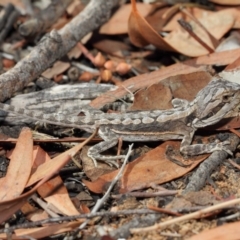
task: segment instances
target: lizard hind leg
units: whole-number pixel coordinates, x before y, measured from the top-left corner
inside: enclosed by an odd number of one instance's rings
[[[97,167],[97,160],[101,160],[111,165],[114,165],[118,167],[118,165],[116,162],[116,160],[121,159],[125,157],[125,155],[111,156],[103,155],[99,153],[103,152],[109,149],[114,146],[116,146],[118,142],[118,138],[111,138],[113,139],[106,140],[95,145],[89,148],[87,155],[93,160],[95,166]]]
[[[185,146],[180,149],[181,153],[191,156],[193,156],[207,153],[211,153],[215,151],[219,151],[223,150],[227,152],[229,155],[233,155],[233,154],[229,149],[228,147],[230,143],[229,141],[225,141],[223,142],[216,142],[205,144],[195,144],[187,146]]]
[[[233,155],[233,153],[229,150],[228,145],[229,147],[230,142],[226,140],[227,141],[219,142],[215,141],[215,142],[204,144],[192,144],[191,146],[191,143],[194,132],[192,132],[189,137],[187,134],[183,139],[181,144],[180,151],[183,155],[194,156],[195,156],[207,153],[211,153],[215,151],[223,150],[227,152],[228,154]]]

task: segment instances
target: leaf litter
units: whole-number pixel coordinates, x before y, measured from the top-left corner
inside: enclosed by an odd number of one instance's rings
[[[213,5],[185,4],[174,4],[158,3],[148,4],[132,0],[131,3],[121,3],[109,20],[96,31],[88,30],[89,34],[61,59],[54,64],[47,66],[41,77],[24,89],[25,92],[43,89],[51,85],[53,80],[56,84],[68,83],[81,84],[83,80],[88,83],[93,80],[97,83],[106,82],[117,85],[119,88],[112,89],[90,99],[90,107],[96,109],[122,101],[128,109],[134,111],[172,108],[171,99],[181,98],[191,101],[202,88],[217,74],[227,80],[239,83],[238,71],[239,65],[239,48],[238,39],[240,23],[238,1],[211,1]],[[69,147],[67,141],[80,141],[84,138],[69,137],[56,140],[33,139],[30,129],[23,129],[17,140],[8,132],[1,136],[2,149],[8,150],[7,144],[16,142],[16,147],[6,155],[10,161],[5,177],[0,179],[1,202],[0,203],[0,222],[11,221],[10,217],[20,209],[29,225],[30,221],[40,221],[57,217],[56,224],[37,224],[28,229],[21,228],[12,230],[12,238],[27,235],[37,239],[70,231],[74,235],[86,219],[80,215],[90,213],[94,208],[93,193],[98,196],[107,191],[119,170],[104,163],[99,163],[98,167],[94,167],[86,154],[87,147],[76,156],[78,169],[81,177],[69,177],[72,182],[66,188],[68,178],[57,174],[72,157],[84,144],[78,145],[57,156],[55,151],[46,147],[33,146],[33,143],[53,142],[62,148]],[[237,239],[237,217],[233,218],[235,222],[216,228],[219,211],[226,217],[220,220],[227,224],[227,216],[235,213],[235,207],[229,207],[229,214],[221,209],[216,213],[209,212],[208,219],[201,215],[201,209],[197,212],[198,220],[186,214],[186,219],[192,220],[183,224],[173,217],[168,224],[169,213],[184,214],[198,208],[205,207],[232,199],[237,202],[240,194],[237,185],[239,172],[229,165],[221,165],[217,171],[211,174],[212,181],[205,185],[201,192],[195,192],[193,197],[186,199],[184,188],[196,169],[209,155],[204,155],[186,159],[179,154],[180,141],[168,141],[164,143],[151,144],[147,143],[136,144],[134,151],[135,159],[127,164],[121,177],[112,191],[111,198],[104,207],[106,216],[114,210],[113,203],[115,198],[116,217],[120,208],[122,198],[132,197],[137,205],[132,204],[132,216],[137,216],[135,206],[152,209],[160,207],[167,209],[157,226],[171,225],[156,231],[159,239],[175,236],[185,239],[193,239],[221,237],[221,239]],[[130,235],[129,229],[142,226],[133,225],[132,217],[129,217],[127,231],[123,223],[106,220],[103,216],[99,221],[93,219],[88,226],[89,232],[80,232],[86,237],[98,234],[98,238],[118,238],[113,229],[122,229],[122,236],[129,239],[142,235],[135,230],[131,231],[135,235]],[[16,34],[17,38],[13,34],[18,28],[14,25],[3,42],[3,72],[7,72],[18,60],[14,46],[27,56],[29,52],[28,44],[35,44],[36,36],[31,39]],[[220,124],[197,132],[196,141],[211,141],[216,138],[217,131],[234,132],[239,128],[239,119],[236,117]],[[67,10],[48,31],[64,28],[80,12],[85,12],[84,2],[72,1]],[[175,156],[183,165],[179,166],[168,159],[165,153],[168,146],[173,147]],[[31,17],[30,10],[18,1],[11,1],[16,9],[24,9],[29,15],[18,19],[22,23]],[[47,108],[41,111],[51,111],[51,99],[44,95],[43,101]],[[64,136],[70,132],[57,129],[57,135]],[[197,202],[197,199],[212,199],[212,202]],[[79,217],[70,222],[66,218],[74,215]],[[61,107],[54,107],[54,112],[64,111]],[[121,110],[108,107],[106,111],[111,112]],[[28,101],[22,101],[23,107],[28,108]],[[42,6],[31,5],[33,11]],[[2,1],[0,6],[7,6],[8,2]],[[7,238],[7,234],[1,233],[0,238]],[[64,97],[60,94],[58,101],[64,101]],[[151,239],[155,233],[148,233]],[[41,65],[41,56],[37,56]],[[122,209],[128,209],[124,203]],[[139,228],[139,232],[147,230]],[[126,150],[126,143],[122,146]],[[30,68],[25,70],[32,72]],[[134,101],[130,100],[134,95]],[[113,151],[109,154],[117,154]],[[121,165],[120,160],[116,164]],[[142,213],[141,218],[145,219]]]

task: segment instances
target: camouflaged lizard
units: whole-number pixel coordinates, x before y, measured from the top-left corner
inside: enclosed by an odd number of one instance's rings
[[[19,109],[7,104],[0,104],[0,109],[5,111],[14,113],[20,115],[45,123],[82,129],[91,133],[97,128],[99,136],[104,140],[88,149],[88,156],[92,158],[96,166],[97,164],[96,160],[110,161],[124,157],[124,155],[118,156],[111,156],[101,155],[100,153],[116,145],[120,137],[123,141],[136,142],[182,139],[180,150],[184,155],[195,155],[212,152],[216,150],[223,150],[228,142],[204,144],[197,144],[191,145],[194,134],[197,129],[212,125],[218,122],[224,118],[230,117],[238,115],[240,104],[240,85],[219,78],[215,78],[204,88],[197,94],[194,100],[190,102],[180,99],[173,99],[173,108],[169,110],[137,111],[122,113],[102,113],[92,114],[90,113],[85,116],[67,116],[56,114],[47,115],[38,112],[30,111],[26,109]]]

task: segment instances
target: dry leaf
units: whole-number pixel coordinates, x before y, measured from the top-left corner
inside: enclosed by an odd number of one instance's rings
[[[206,65],[214,65],[212,64],[221,65],[226,65],[233,62],[238,58],[240,53],[240,49],[233,50],[225,51],[223,52],[210,54],[206,56],[203,56],[183,62],[174,64],[164,68],[162,68],[156,71],[140,75],[129,79],[125,81],[121,84],[122,86],[115,90],[109,91],[103,94],[92,101],[90,105],[94,108],[100,108],[107,104],[112,102],[122,97],[127,93],[129,93],[129,91],[134,92],[138,90],[149,86],[150,85],[155,84],[171,76],[176,76],[181,74],[185,74],[192,73],[199,71],[209,71]],[[128,92],[125,90],[128,89]]]
[[[11,239],[26,239],[25,235],[26,236],[28,236],[34,239],[40,239],[57,234],[58,234],[71,231],[77,227],[83,222],[79,221],[73,221],[75,222],[56,224],[51,224],[47,226],[35,228],[23,229],[16,229],[14,232],[16,233],[11,235]],[[0,238],[7,238],[6,234],[0,234]]]
[[[7,172],[6,176],[1,180],[0,187],[0,200],[3,201],[9,200],[19,196],[23,191],[29,178],[31,172],[33,156],[33,143],[31,130],[28,128],[23,128],[20,134],[15,148],[10,157],[11,159]]]
[[[49,68],[45,71],[42,74],[42,76],[46,78],[51,79],[55,76],[56,76],[64,72],[70,67],[70,63],[58,61],[54,63],[53,67]]]
[[[172,107],[171,101],[172,99],[172,94],[170,88],[160,83],[153,85],[146,89],[141,90],[136,93],[134,97],[134,102],[130,109],[131,111],[138,110],[147,110],[164,109],[168,109]]]
[[[64,214],[68,216],[72,215],[76,215],[80,213],[77,210],[74,206],[69,196],[68,192],[61,179],[58,175],[52,179],[48,181],[38,188],[38,192],[41,197],[45,199],[44,200],[53,205],[59,210],[61,214]],[[35,168],[44,163],[44,162],[51,161],[50,157],[48,155],[42,148],[38,147],[34,150],[37,152],[36,155],[37,157],[33,160],[35,160]]]
[[[231,223],[220,226],[212,229],[203,231],[203,232],[191,237],[192,238],[188,238],[188,240],[203,240],[201,239],[208,240],[239,240],[240,232],[240,221],[232,223]]]
[[[182,19],[189,23],[192,29],[193,33],[199,37],[202,41],[212,49],[216,48],[212,42],[212,38],[209,34],[209,31],[215,39],[219,39],[227,32],[232,28],[237,26],[238,19],[239,14],[238,10],[234,9],[227,9],[220,11],[216,12],[208,11],[198,8],[189,8],[188,11],[205,27],[203,28],[198,24],[194,21],[188,17],[186,17],[184,13],[180,13],[176,14],[171,20],[169,24],[162,29],[165,30],[172,30],[165,38],[161,37],[159,33],[139,14],[134,0],[132,0],[132,10],[131,14],[129,18],[129,35],[130,39],[134,45],[141,47],[152,44],[158,48],[163,50],[174,51],[179,52],[188,56],[199,56],[208,54],[209,50],[204,47],[194,38],[189,35],[189,33],[182,29],[182,27],[178,24],[177,20]],[[159,20],[162,21],[163,17]]]
[[[135,0],[131,0],[132,6],[132,10],[129,18],[128,25],[128,31],[129,37],[132,43],[137,46],[139,47],[143,47],[147,45],[152,44],[156,46],[157,48],[170,51],[178,51],[175,49],[164,40],[148,23],[141,15],[138,11]]]
[[[49,168],[45,166],[33,177],[31,181],[34,183],[35,182],[39,181],[31,190],[12,200],[11,200],[0,202],[0,223],[1,223],[7,220],[14,213],[22,207],[27,200],[32,194],[36,192],[39,187],[51,178],[65,165],[71,160],[71,157],[75,155],[79,150],[93,138],[96,133],[95,131],[91,136],[82,143],[72,148],[55,158],[53,158],[57,161],[49,161],[46,163],[52,163]],[[44,165],[43,163],[41,166]]]
[[[124,193],[135,190],[149,187],[153,184],[161,184],[182,176],[196,167],[199,163],[205,159],[209,155],[204,155],[196,157],[189,159],[193,165],[187,168],[179,166],[172,162],[167,158],[165,153],[167,146],[171,146],[175,149],[180,149],[180,142],[174,141],[167,141],[156,148],[150,151],[143,156],[128,164],[126,167],[120,183],[119,184],[119,192]],[[95,182],[90,182],[85,180],[83,181],[90,190],[96,193],[101,193],[106,191],[107,187],[117,174],[119,170],[117,170],[110,173],[104,175],[99,178]],[[182,160],[184,158],[180,157]]]
[[[130,14],[131,10],[131,4],[123,4],[115,13],[110,19],[110,20],[105,23],[100,29],[100,33],[103,34],[109,34],[113,35],[118,34],[126,34],[128,31],[128,20],[127,20]],[[153,6],[149,4],[139,3],[137,3],[137,6],[140,13],[143,17],[147,16],[149,13],[153,8]]]

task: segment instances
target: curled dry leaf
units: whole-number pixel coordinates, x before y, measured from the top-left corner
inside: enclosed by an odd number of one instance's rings
[[[131,0],[132,6],[132,11],[129,17],[128,26],[128,31],[131,42],[135,45],[139,47],[143,47],[147,45],[152,44],[161,49],[172,51],[178,51],[175,49],[164,40],[148,23],[141,15],[138,10],[136,4],[135,0]]]
[[[186,19],[190,25],[195,35],[199,38],[207,45],[213,50],[215,45],[212,41],[212,38],[219,39],[227,32],[232,28],[238,26],[239,10],[235,9],[227,9],[217,12],[208,11],[197,8],[193,8],[189,9],[192,15],[203,25],[205,29],[204,29],[183,13],[177,13],[172,19],[167,26],[164,27],[163,30],[171,32],[163,38],[138,12],[136,5],[135,0],[132,0],[132,10],[131,14],[129,18],[129,33],[130,39],[134,45],[141,47],[152,44],[158,48],[163,50],[174,51],[184,54],[188,56],[199,56],[204,55],[210,52],[204,47],[196,40],[192,37],[184,30],[180,26],[177,21],[179,18]],[[213,37],[213,38],[209,36],[209,31]]]

